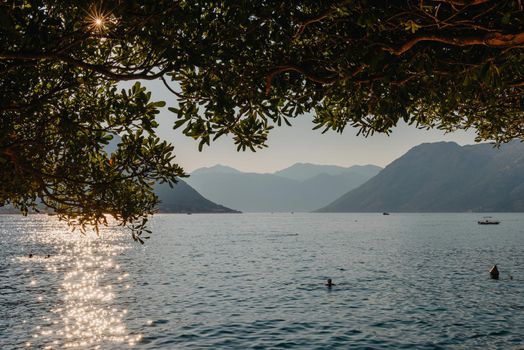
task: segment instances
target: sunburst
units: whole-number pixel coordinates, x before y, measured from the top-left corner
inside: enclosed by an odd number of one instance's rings
[[[94,33],[102,33],[107,31],[110,25],[114,24],[116,22],[116,18],[114,16],[110,11],[106,11],[98,7],[94,6],[87,11],[87,15],[85,21],[87,26],[87,30]]]

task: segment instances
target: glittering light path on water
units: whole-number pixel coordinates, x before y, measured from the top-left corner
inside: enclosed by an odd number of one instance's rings
[[[131,288],[126,280],[129,275],[115,262],[115,257],[130,248],[129,237],[122,232],[106,229],[101,231],[102,238],[89,234],[70,233],[65,226],[51,218],[38,216],[38,220],[42,227],[38,232],[24,238],[34,241],[35,246],[47,248],[46,252],[33,252],[32,258],[27,255],[15,258],[17,263],[26,266],[25,273],[30,298],[36,299],[42,308],[49,308],[38,327],[34,327],[32,338],[26,341],[25,346],[29,348],[59,349],[66,348],[106,348],[110,346],[122,345],[133,346],[143,337],[139,334],[130,335],[124,320],[128,311],[115,303],[115,298],[121,290]]]

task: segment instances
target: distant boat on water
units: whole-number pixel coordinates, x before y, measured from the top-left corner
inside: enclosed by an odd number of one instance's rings
[[[483,220],[479,220],[478,223],[480,225],[496,225],[500,224],[500,221],[498,220],[492,220],[491,217],[484,217],[484,219]]]
[[[391,215],[387,212],[383,212],[382,215]]]

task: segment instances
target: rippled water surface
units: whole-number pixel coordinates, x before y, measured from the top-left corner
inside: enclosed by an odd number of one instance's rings
[[[36,348],[167,349],[279,349],[524,349],[524,214],[496,214],[503,222],[499,226],[477,225],[478,214],[393,214],[389,216],[373,214],[266,214],[196,215],[157,215],[152,222],[153,236],[143,247],[134,243],[126,230],[111,228],[103,229],[100,237],[69,232],[65,226],[49,216],[35,215],[28,217],[0,215],[0,349]],[[496,262],[502,277],[497,281],[489,279],[487,271]],[[330,291],[324,285],[326,278],[332,278],[336,285]]]

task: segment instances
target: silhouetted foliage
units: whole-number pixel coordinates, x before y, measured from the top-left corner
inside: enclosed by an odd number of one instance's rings
[[[128,91],[115,88],[120,81],[161,79],[174,96],[169,109],[177,115],[173,125],[200,142],[200,148],[226,133],[232,136],[239,149],[264,147],[270,129],[311,111],[316,128],[342,132],[347,124],[358,128],[366,136],[374,132],[389,132],[401,120],[420,127],[436,127],[448,130],[475,128],[479,139],[492,139],[502,142],[523,137],[524,14],[521,1],[459,0],[376,1],[368,0],[322,1],[114,1],[12,0],[0,4],[0,177],[0,203],[12,203],[23,210],[34,206],[37,198],[66,218],[75,218],[81,223],[98,223],[109,212],[125,224],[153,211],[156,199],[150,188],[154,181],[173,181],[184,172],[173,162],[172,147],[155,137],[155,117],[164,102],[150,102],[150,95],[137,83]],[[103,147],[116,135],[122,136],[116,152],[108,155]]]

